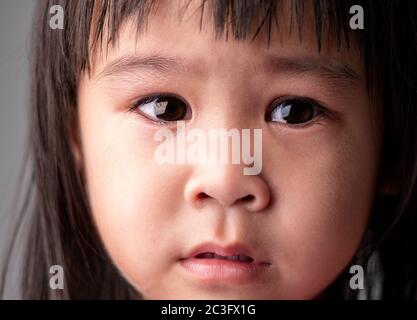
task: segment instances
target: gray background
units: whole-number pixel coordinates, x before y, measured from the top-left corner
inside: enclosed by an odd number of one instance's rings
[[[10,232],[14,210],[13,205],[17,194],[16,190],[18,178],[23,162],[23,156],[26,145],[28,128],[29,82],[29,67],[28,62],[33,9],[36,4],[36,0],[0,0],[0,271],[4,266],[3,256]],[[8,282],[5,298],[18,298],[17,282],[13,278],[8,278]],[[17,259],[12,266],[13,275],[18,276]]]

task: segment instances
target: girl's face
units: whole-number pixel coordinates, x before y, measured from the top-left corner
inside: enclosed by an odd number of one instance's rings
[[[372,112],[368,98],[359,54],[354,49],[338,51],[326,45],[319,54],[312,26],[306,22],[301,43],[296,32],[290,38],[287,32],[273,33],[271,45],[267,47],[267,35],[262,33],[253,41],[237,41],[232,37],[215,40],[208,14],[204,14],[203,29],[199,31],[200,17],[197,8],[189,8],[181,21],[178,17],[178,2],[171,1],[151,15],[146,31],[136,35],[134,23],[126,23],[121,31],[118,45],[109,48],[108,54],[97,54],[91,76],[84,74],[79,84],[78,103],[81,144],[74,144],[84,172],[94,219],[106,249],[123,276],[147,299],[250,299],[315,298],[349,265],[361,241],[373,203],[380,146],[379,121]],[[163,129],[172,129],[171,143],[179,135],[175,120],[183,120],[187,130],[200,128],[205,134],[210,129],[240,130],[251,129],[251,151],[254,151],[253,129],[262,129],[262,171],[256,175],[244,175],[244,161],[212,164],[190,163],[159,164],[154,154],[162,142],[154,138]],[[159,94],[161,98],[138,103],[141,99]],[[240,253],[242,261],[232,260]],[[203,252],[215,252],[217,257]],[[160,122],[152,121],[158,115]]]

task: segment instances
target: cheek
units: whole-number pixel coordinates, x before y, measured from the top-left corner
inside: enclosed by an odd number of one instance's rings
[[[159,275],[167,273],[169,265],[161,263],[154,246],[158,245],[158,251],[169,252],[175,242],[172,233],[168,232],[175,223],[173,212],[177,211],[178,199],[183,196],[179,185],[184,183],[181,178],[178,171],[166,166],[160,166],[154,161],[153,156],[156,145],[153,138],[154,130],[138,130],[138,123],[131,115],[127,116],[122,114],[94,115],[87,112],[81,116],[82,130],[83,151],[88,193],[94,219],[103,242],[112,259],[127,279],[134,283],[146,279],[146,283],[138,283],[144,293],[147,287],[155,287],[154,281],[159,281]],[[136,279],[136,275],[140,275],[140,279]]]
[[[299,137],[281,137],[281,143],[276,144],[273,154],[266,151],[264,172],[274,172],[274,176],[271,180],[271,188],[274,192],[274,223],[269,225],[266,233],[270,235],[270,241],[275,244],[281,256],[281,272],[286,275],[284,281],[295,296],[299,296],[302,291],[309,299],[308,294],[322,290],[335,279],[338,274],[348,265],[356,251],[362,238],[372,206],[376,174],[377,149],[371,139],[371,133],[366,131],[343,131],[329,130],[329,133],[319,132],[313,133],[309,136]]]

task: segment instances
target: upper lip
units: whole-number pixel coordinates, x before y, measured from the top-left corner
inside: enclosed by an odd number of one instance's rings
[[[248,262],[261,262],[266,263],[266,261],[262,261],[262,258],[257,255],[256,253],[249,249],[246,245],[239,243],[235,243],[224,245],[217,244],[215,243],[207,242],[196,246],[192,249],[189,252],[184,259],[195,257],[200,254],[207,253],[213,253],[217,255],[226,257],[227,256],[243,256],[248,257],[252,260],[244,259]]]

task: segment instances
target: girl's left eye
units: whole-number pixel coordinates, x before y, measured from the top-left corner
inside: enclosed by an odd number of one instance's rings
[[[166,95],[168,96],[154,96],[148,97],[137,102],[130,110],[137,110],[141,113],[146,117],[153,121],[158,122],[170,122],[175,121],[184,120],[187,114],[188,107],[186,103],[176,97]]]
[[[307,99],[293,98],[274,104],[272,109],[267,115],[267,120],[274,122],[280,122],[289,125],[294,125],[294,126],[306,124],[313,120],[324,113],[324,108],[313,102]]]

